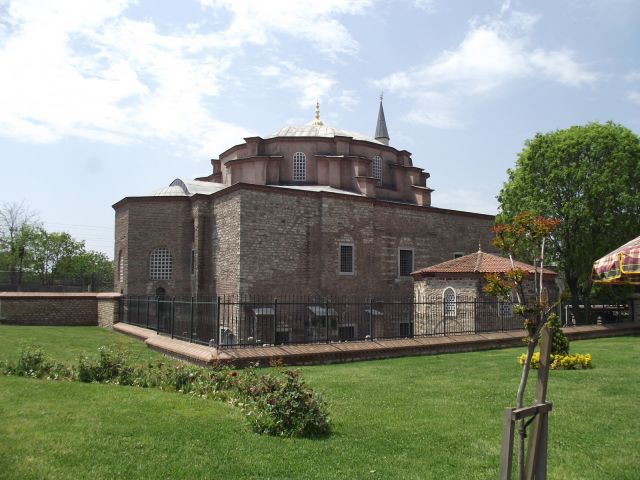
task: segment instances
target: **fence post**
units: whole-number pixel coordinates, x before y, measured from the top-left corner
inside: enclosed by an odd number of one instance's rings
[[[191,344],[193,341],[193,331],[194,311],[194,298],[195,297],[191,296],[190,303],[190,332],[189,336],[190,342]]]
[[[329,319],[328,310],[328,300],[325,300],[325,314],[326,334],[326,343],[329,343],[329,322],[328,317]]]
[[[150,299],[149,295],[147,295],[146,320],[146,327],[148,330],[149,326],[149,319],[150,303]]]
[[[175,296],[171,298],[170,311],[170,331],[171,337],[173,340],[174,336],[174,317],[175,309],[174,311],[175,305]]]
[[[370,340],[373,340],[373,304],[372,297],[370,297],[369,302],[369,334]]]
[[[444,299],[442,299],[442,308],[441,310],[443,314],[443,326],[444,336],[447,336],[447,318],[446,305]],[[456,312],[458,307],[457,303],[458,299],[456,297]]]
[[[157,334],[161,333],[159,331],[160,311],[160,307],[159,296],[156,295],[156,332]]]
[[[215,335],[216,344],[216,348],[219,349],[221,344],[220,339],[221,334],[220,321],[221,299],[220,295],[217,298],[216,310],[215,329],[214,335]]]
[[[274,300],[274,314],[273,335],[273,345],[275,346],[277,343],[276,338],[277,340],[277,331],[278,313],[278,309],[277,311],[278,305],[278,301],[276,297]]]

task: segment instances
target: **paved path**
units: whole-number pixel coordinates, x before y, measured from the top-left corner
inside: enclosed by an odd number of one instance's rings
[[[408,339],[384,340],[322,344],[288,345],[269,347],[232,348],[228,347],[218,349],[171,338],[163,335],[158,335],[155,331],[127,324],[119,323],[114,326],[114,330],[143,340],[151,348],[172,357],[199,364],[223,363],[238,366],[256,362],[265,365],[275,362],[292,365],[330,363],[387,358],[412,355],[423,355],[505,348],[523,345],[522,339],[526,334],[524,330],[466,335],[423,337]],[[571,340],[626,335],[640,335],[640,323],[631,323],[579,326],[564,328],[565,332]]]

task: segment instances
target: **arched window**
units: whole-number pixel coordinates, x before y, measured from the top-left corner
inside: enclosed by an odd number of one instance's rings
[[[372,175],[377,181],[377,185],[382,185],[382,179],[383,181],[382,172],[382,158],[377,155],[373,157],[372,166]]]
[[[503,317],[511,317],[513,314],[513,301],[512,294],[513,293],[509,292],[506,299],[499,302],[500,315]]]
[[[152,280],[170,280],[172,277],[172,256],[170,252],[167,248],[161,247],[153,250],[150,257],[150,276]]]
[[[454,288],[449,287],[444,290],[443,294],[444,316],[456,316],[456,294]]]
[[[124,263],[123,254],[122,250],[119,254],[118,259],[118,280],[121,284],[124,280]]]
[[[292,181],[306,181],[306,155],[302,152],[296,152],[293,157],[293,176]]]

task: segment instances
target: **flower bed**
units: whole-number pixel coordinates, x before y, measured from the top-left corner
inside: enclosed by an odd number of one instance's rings
[[[550,368],[555,370],[560,369],[570,370],[575,369],[586,369],[592,367],[592,355],[588,354],[569,354],[565,355],[555,354],[551,354],[550,359],[551,361]],[[531,367],[535,369],[539,368],[540,360],[540,352],[535,352],[532,357],[531,362]],[[521,366],[524,365],[526,358],[526,354],[524,353],[518,357],[518,361]]]

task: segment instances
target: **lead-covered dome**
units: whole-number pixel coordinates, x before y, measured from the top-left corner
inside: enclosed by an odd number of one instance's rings
[[[338,136],[352,137],[355,140],[365,141],[383,145],[383,143],[375,139],[359,133],[334,128],[323,124],[319,125],[314,122],[308,123],[310,124],[300,125],[286,126],[266,138],[297,137],[317,137],[332,138]]]

